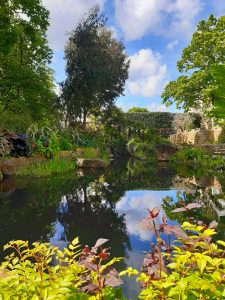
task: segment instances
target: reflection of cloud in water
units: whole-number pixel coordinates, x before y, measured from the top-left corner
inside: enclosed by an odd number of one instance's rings
[[[50,238],[50,243],[55,246],[60,248],[61,250],[65,247],[67,246],[68,242],[66,238],[65,233],[64,226],[57,220],[55,223],[54,228],[55,226],[55,231],[54,235]]]
[[[148,241],[152,239],[152,234],[149,230],[144,229],[140,222],[147,214],[146,208],[152,209],[152,208],[161,206],[163,198],[167,196],[176,197],[176,190],[169,190],[167,191],[130,191],[125,194],[117,204],[117,208],[118,212],[125,215],[127,230],[129,234],[138,236],[141,240]],[[162,217],[164,213],[161,207],[160,217]]]
[[[136,276],[126,277],[128,276],[124,277],[123,276],[124,283],[124,287],[125,295],[127,298],[131,300],[138,299],[138,295],[141,289],[140,286],[140,282],[137,282],[136,280]],[[142,264],[144,256],[143,252],[133,250],[135,251],[128,251],[128,257],[126,260],[126,264],[127,266],[131,266],[135,269],[140,270],[140,268]]]

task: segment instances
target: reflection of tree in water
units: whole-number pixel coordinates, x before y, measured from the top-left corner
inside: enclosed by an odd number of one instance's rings
[[[112,250],[113,256],[125,256],[125,248],[130,248],[124,217],[119,215],[116,210],[116,204],[122,195],[123,196],[124,191],[119,191],[114,187],[106,182],[104,176],[93,179],[89,177],[81,177],[77,186],[73,188],[73,190],[65,195],[62,199],[61,205],[58,211],[58,218],[60,222],[64,227],[67,240],[72,240],[75,236],[79,236],[82,244],[86,244],[93,245],[98,238],[101,237],[109,239],[109,245],[112,246]]]
[[[121,188],[125,191],[132,190],[141,190],[139,189],[148,190],[146,189],[155,190],[159,190],[170,189],[172,186],[174,178],[176,174],[174,170],[168,166],[168,164],[163,163],[159,163],[155,165],[150,164],[144,161],[130,159],[126,163],[126,165],[122,164],[121,166],[116,165],[109,169],[106,173],[107,182],[117,186],[117,189]]]
[[[40,179],[35,179],[35,180],[26,178],[20,179],[9,178],[2,182],[0,188],[1,189],[0,196],[0,248],[11,240],[22,239],[30,242],[39,241],[49,241],[50,237],[54,234],[54,223],[57,217],[56,210],[60,202],[62,196],[66,190],[68,191],[74,183],[74,180],[70,179],[70,181],[66,180],[62,183],[62,178]]]
[[[189,220],[193,222],[194,221],[202,221],[207,225],[214,220],[217,220],[219,224],[217,228],[217,238],[225,240],[225,207],[223,207],[225,195],[219,182],[216,177],[212,176],[206,177],[184,179],[186,184],[179,182],[185,192],[180,192],[175,200],[167,196],[163,201],[163,205],[162,206],[167,216],[172,220],[177,220],[181,224],[185,221]],[[202,204],[201,208],[192,209],[184,212],[174,213],[172,211],[177,208],[182,206],[177,200],[177,198],[180,199],[187,205],[190,203],[197,202]]]

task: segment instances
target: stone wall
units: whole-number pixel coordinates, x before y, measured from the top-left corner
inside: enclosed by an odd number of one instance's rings
[[[222,130],[221,128],[209,129],[199,128],[201,129],[196,129],[189,131],[177,133],[170,136],[170,140],[173,144],[180,145],[201,145],[205,143],[213,143],[217,142],[221,134]]]

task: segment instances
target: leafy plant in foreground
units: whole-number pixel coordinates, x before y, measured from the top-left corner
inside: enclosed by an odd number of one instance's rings
[[[102,248],[102,245],[108,241],[105,239],[99,239],[91,250],[87,245],[81,251],[78,238],[75,238],[69,246],[62,251],[57,248],[49,244],[37,243],[33,243],[31,248],[27,241],[11,241],[3,248],[11,253],[6,258],[0,268],[0,299],[8,300],[9,299],[30,299],[34,300],[43,299],[47,300],[54,299],[113,299],[120,297],[119,290],[113,289],[123,282],[118,278],[118,272],[112,267],[114,263],[120,261],[120,258],[115,258],[105,263],[109,258],[109,248]]]
[[[188,222],[184,222],[182,226],[172,226],[168,224],[165,216],[163,215],[162,224],[156,226],[156,220],[160,211],[157,207],[149,210],[149,215],[145,220],[147,227],[155,232],[156,238],[156,244],[152,244],[150,253],[148,252],[143,262],[141,274],[136,270],[129,268],[125,271],[121,272],[120,275],[139,275],[137,280],[141,282],[143,288],[139,296],[140,299],[153,299],[172,300],[199,299],[203,300],[208,299],[223,299],[225,296],[225,241],[211,242],[212,236],[216,234],[215,229],[217,223],[213,221],[208,227],[202,221],[197,224],[192,224]],[[167,244],[162,238],[162,234],[168,235],[173,234],[178,237],[178,241],[171,244],[169,238]]]

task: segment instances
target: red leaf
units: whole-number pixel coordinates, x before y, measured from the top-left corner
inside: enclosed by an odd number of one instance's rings
[[[165,214],[164,214],[162,218],[162,220],[163,224],[167,224],[167,218]]]
[[[179,207],[181,208],[177,208],[172,211],[174,213],[183,212],[189,210],[185,207]]]
[[[159,215],[160,211],[160,209],[156,207],[152,208],[151,210],[149,209],[147,209],[149,213],[149,219],[154,219]]]
[[[92,271],[97,272],[98,268],[97,270],[97,265],[87,259],[87,260],[81,262],[87,270],[88,270]]]
[[[208,228],[213,229],[214,229],[218,226],[218,222],[216,222],[215,220],[213,221],[209,224]]]
[[[167,225],[164,226],[164,232],[167,234],[172,234],[179,238],[185,239],[188,238],[188,237],[184,231],[183,231],[179,225],[173,226],[167,224]]]
[[[185,207],[189,210],[196,208],[200,208],[203,206],[201,204],[197,203],[190,203]]]
[[[98,290],[98,286],[94,284],[90,283],[92,284],[89,284],[81,288],[82,291],[85,292],[92,294],[95,294]]]
[[[101,238],[97,240],[95,245],[96,246],[92,247],[92,252],[96,253],[99,247],[100,247],[107,242],[108,242],[108,239]]]
[[[106,248],[102,250],[101,253],[98,254],[98,257],[104,260],[108,259],[108,258],[110,255],[110,253],[106,252],[110,249],[108,248]]]
[[[119,273],[114,269],[110,271],[106,276],[105,284],[108,286],[115,287],[119,286],[124,283],[123,282],[119,277]]]

